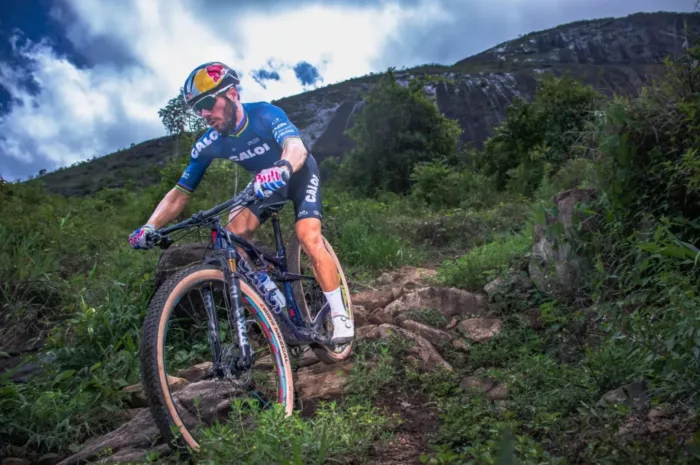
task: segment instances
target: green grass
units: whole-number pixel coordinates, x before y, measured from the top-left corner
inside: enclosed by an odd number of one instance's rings
[[[334,402],[321,404],[311,420],[302,418],[297,410],[291,417],[285,417],[282,409],[277,405],[271,409],[255,415],[253,426],[237,420],[243,410],[249,411],[243,403],[235,401],[230,416],[231,422],[207,429],[202,440],[202,451],[195,462],[204,464],[217,463],[244,463],[249,464],[272,463],[287,465],[342,463],[353,457],[362,457],[373,444],[380,440],[388,419],[371,406],[358,404],[341,407]]]
[[[521,256],[532,247],[532,237],[531,232],[532,228],[527,227],[518,233],[500,235],[492,241],[471,250],[457,259],[443,262],[439,268],[436,278],[440,284],[472,290],[479,290],[486,284],[507,270],[512,260]]]

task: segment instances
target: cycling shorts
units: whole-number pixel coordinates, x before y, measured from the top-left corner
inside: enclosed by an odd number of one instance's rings
[[[316,218],[322,221],[322,201],[320,187],[320,176],[317,164],[313,156],[309,153],[303,166],[293,174],[285,186],[275,191],[267,198],[258,200],[246,207],[258,218],[261,225],[269,218],[273,212],[279,212],[284,205],[278,205],[268,208],[264,207],[285,200],[291,200],[294,205],[295,221],[307,218]]]

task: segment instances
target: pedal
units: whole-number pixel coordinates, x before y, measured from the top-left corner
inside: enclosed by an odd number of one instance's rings
[[[290,348],[289,349],[292,356],[297,357],[303,354],[304,350],[304,347],[302,346],[290,346]]]

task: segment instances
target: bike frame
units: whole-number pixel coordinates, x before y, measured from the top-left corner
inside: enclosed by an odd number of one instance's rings
[[[320,331],[326,316],[331,311],[327,302],[312,321],[306,321],[300,312],[292,290],[291,282],[304,279],[314,281],[315,277],[288,272],[287,259],[277,212],[273,213],[271,219],[276,249],[275,257],[266,253],[247,240],[225,229],[218,216],[222,211],[251,203],[257,199],[250,186],[236,196],[210,209],[196,213],[189,219],[168,227],[156,231],[157,243],[164,249],[168,248],[174,241],[167,237],[168,233],[192,227],[210,227],[213,246],[213,251],[203,259],[203,263],[217,264],[224,272],[226,290],[233,307],[228,310],[229,328],[237,330],[242,356],[236,359],[230,368],[244,370],[250,367],[253,362],[246,329],[240,290],[240,278],[254,287],[270,308],[282,331],[284,339],[289,346],[312,344],[330,345],[329,339],[321,336]],[[207,297],[204,301],[209,321],[209,334],[214,366],[218,364],[221,356],[218,323],[212,303]],[[267,291],[257,277],[259,271],[271,272],[270,279],[283,282],[283,291],[287,304],[286,310],[279,305],[273,297],[273,292]],[[238,251],[237,245],[253,260],[262,265],[263,270],[255,270]]]

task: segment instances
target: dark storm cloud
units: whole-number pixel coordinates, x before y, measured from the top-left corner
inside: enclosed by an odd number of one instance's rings
[[[264,81],[270,80],[274,80],[278,81],[280,80],[280,76],[278,72],[274,70],[268,71],[270,70],[260,69],[258,70],[254,70],[251,74],[254,80],[264,88],[267,89],[266,85]]]
[[[112,64],[121,67],[142,65],[133,53],[128,43],[120,42],[118,38],[105,34],[92,34],[82,22],[71,3],[66,0],[58,0],[51,8],[48,13],[51,18],[65,29],[65,37],[72,43],[77,60],[71,60],[80,67],[90,67],[100,64]]]
[[[450,21],[426,22],[419,19],[402,25],[396,37],[390,40],[374,64],[381,70],[391,66],[412,66],[427,63],[451,64],[526,33],[550,28],[566,23],[580,20],[624,16],[638,12],[672,11],[689,12],[694,10],[696,0],[586,0],[532,0],[525,2],[514,2],[507,0],[494,0],[477,2],[472,0],[433,0],[441,4],[450,17]]]
[[[39,91],[38,83],[31,78],[27,64],[15,53],[17,48],[25,45],[28,39],[35,42],[43,39],[62,55],[70,59],[75,57],[74,51],[70,42],[63,37],[63,28],[49,17],[50,0],[24,0],[20,2],[6,2],[8,5],[3,4],[2,15],[0,19],[0,58],[5,65],[15,69],[20,69],[24,71],[28,78],[18,83],[18,87],[32,95],[36,95]],[[17,101],[13,101],[9,92],[3,86],[4,79],[0,79],[0,115],[7,113],[13,104],[17,104]],[[1,70],[0,77],[4,77]]]
[[[305,86],[313,85],[314,84],[322,79],[316,67],[305,61],[303,61],[296,64],[293,69],[298,80]]]

